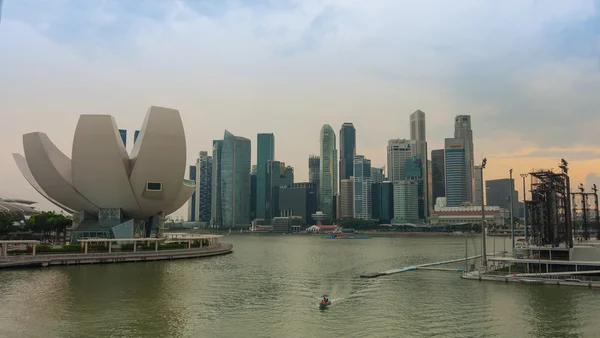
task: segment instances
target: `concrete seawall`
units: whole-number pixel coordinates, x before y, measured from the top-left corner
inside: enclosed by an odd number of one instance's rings
[[[5,258],[0,258],[0,269],[5,268],[36,267],[43,267],[55,265],[97,264],[153,261],[198,258],[228,254],[233,252],[233,244],[220,243],[216,246],[204,248],[180,249],[153,251],[124,252],[102,253],[93,253],[83,254],[79,253],[69,254],[39,254],[35,256],[26,255],[20,256],[9,256]]]

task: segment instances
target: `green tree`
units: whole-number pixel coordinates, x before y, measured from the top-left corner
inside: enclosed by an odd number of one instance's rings
[[[59,234],[63,233],[63,238],[67,237],[66,236],[66,231],[67,227],[71,225],[72,219],[68,216],[66,216],[60,213],[56,213],[53,211],[47,211],[32,216],[27,220],[27,224],[30,229],[35,232],[40,232],[44,236],[50,236],[53,234],[55,235],[55,239],[58,239]]]
[[[5,236],[10,232],[15,230],[14,229],[13,223],[19,219],[15,219],[14,215],[12,213],[8,212],[0,212],[0,238],[1,238]]]
[[[381,226],[376,222],[371,220],[366,220],[353,218],[351,219],[345,219],[339,220],[338,225],[344,228],[351,228],[357,230],[370,230],[377,229]]]

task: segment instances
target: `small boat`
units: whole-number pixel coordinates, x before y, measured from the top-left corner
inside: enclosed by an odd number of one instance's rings
[[[329,295],[325,294],[320,297],[321,298],[321,302],[320,300],[319,304],[320,309],[326,309],[330,304],[331,306],[331,302],[328,298],[328,296]]]

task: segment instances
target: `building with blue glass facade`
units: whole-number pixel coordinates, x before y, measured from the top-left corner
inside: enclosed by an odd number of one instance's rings
[[[389,223],[394,219],[394,206],[393,185],[391,181],[385,181],[380,183],[374,183],[371,185],[371,189],[372,219],[378,221],[382,224]]]
[[[197,221],[207,225],[210,222],[212,213],[211,207],[212,193],[212,181],[213,159],[206,151],[202,151],[199,153],[198,172],[196,184],[196,209]]]
[[[467,193],[468,186],[466,180],[467,163],[465,160],[465,154],[464,139],[448,138],[445,141],[445,148],[444,152],[445,158],[445,183],[446,205],[449,207],[460,207],[463,202],[470,202]]]
[[[421,221],[426,219],[426,201],[425,197],[426,189],[424,189],[425,181],[423,177],[423,164],[421,156],[414,156],[411,158],[406,160],[405,165],[405,180],[416,181],[419,189],[418,194],[418,217]]]
[[[340,153],[339,176],[339,181],[338,183],[339,185],[342,179],[348,179],[354,175],[354,157],[356,154],[356,132],[355,128],[352,123],[345,122],[342,126],[340,130]]]
[[[431,202],[434,206],[438,198],[445,197],[445,149],[437,149],[431,151],[431,166],[432,178],[431,182],[432,196],[432,200]]]
[[[256,176],[256,203],[255,207],[256,211],[256,218],[263,219],[268,219],[274,217],[266,214],[267,196],[269,193],[267,186],[267,173],[268,169],[267,166],[268,162],[275,160],[275,147],[274,134],[270,133],[259,133],[257,136],[257,153]]]

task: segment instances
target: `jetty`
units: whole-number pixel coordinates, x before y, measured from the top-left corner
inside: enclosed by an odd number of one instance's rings
[[[464,269],[433,268],[435,266],[442,265],[467,261],[483,257],[480,255],[475,255],[477,256],[466,257],[455,259],[422,264],[412,266],[404,267],[378,272],[366,273],[359,276],[362,278],[374,278],[382,276],[386,276],[398,273],[422,269],[423,270],[451,271],[454,272],[464,272]],[[498,254],[502,254],[503,252],[498,253],[488,253],[488,256],[492,256]]]

